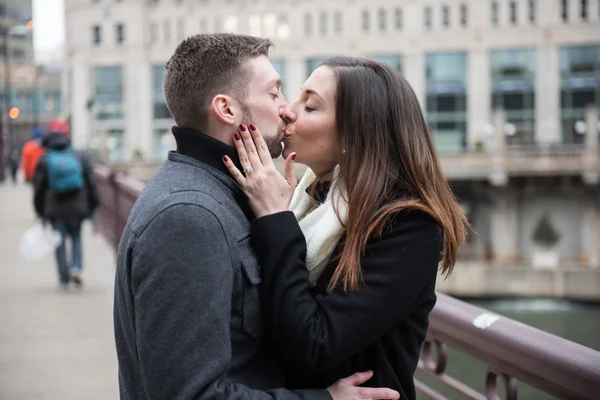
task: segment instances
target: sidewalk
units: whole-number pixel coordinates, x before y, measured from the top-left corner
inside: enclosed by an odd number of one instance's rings
[[[0,400],[57,400],[118,399],[117,366],[112,327],[112,294],[114,267],[114,257],[112,251],[99,235],[93,235],[89,221],[84,224],[84,288],[80,291],[71,288],[68,292],[59,292],[57,275],[53,254],[39,263],[25,263],[17,253],[21,234],[34,222],[31,188],[23,183],[16,187],[5,181],[0,188]]]

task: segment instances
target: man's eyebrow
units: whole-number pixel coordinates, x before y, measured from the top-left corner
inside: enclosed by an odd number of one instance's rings
[[[268,87],[273,86],[281,87],[282,83],[282,79],[281,78],[277,78],[269,81],[266,86]]]

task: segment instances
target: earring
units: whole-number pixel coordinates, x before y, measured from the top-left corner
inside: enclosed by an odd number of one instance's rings
[[[346,152],[344,148],[342,151],[342,154],[345,154]]]

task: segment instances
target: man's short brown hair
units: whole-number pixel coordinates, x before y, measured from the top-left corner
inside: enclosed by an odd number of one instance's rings
[[[250,58],[262,55],[268,56],[268,51],[272,44],[268,39],[242,35],[230,34],[202,34],[190,37],[181,42],[166,65],[166,70],[163,83],[163,89],[167,106],[176,124],[181,127],[199,129],[204,129],[211,101],[218,94],[227,94],[233,97],[245,107],[248,82],[251,77],[251,71],[244,67],[244,62]]]

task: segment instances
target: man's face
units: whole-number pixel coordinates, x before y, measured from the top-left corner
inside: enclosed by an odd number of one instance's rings
[[[247,61],[247,65],[251,68],[252,76],[248,85],[248,96],[246,100],[247,111],[243,118],[243,123],[247,125],[253,123],[257,126],[269,148],[270,153],[273,158],[280,157],[282,150],[282,143],[285,127],[285,123],[280,116],[283,107],[288,105],[281,91],[281,78],[274,68],[269,60],[266,56],[258,56]]]

